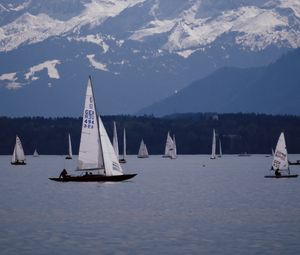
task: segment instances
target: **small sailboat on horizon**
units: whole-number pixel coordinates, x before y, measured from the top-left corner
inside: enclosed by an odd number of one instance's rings
[[[210,159],[216,159],[216,136],[215,129],[213,129],[213,133],[212,146],[212,151]]]
[[[22,144],[20,139],[17,134],[16,136],[16,140],[12,157],[11,164],[14,165],[26,165],[25,159],[26,160]]]
[[[222,151],[221,139],[220,138],[218,139],[219,143],[219,153],[218,157],[221,158],[223,154]]]
[[[142,138],[140,145],[138,155],[137,157],[140,158],[149,158],[149,155],[147,147]]]
[[[33,157],[39,157],[39,155],[37,151],[37,149],[35,149],[33,155]]]
[[[72,159],[73,155],[72,150],[72,146],[70,133],[68,133],[68,155],[64,158],[67,159]]]
[[[170,135],[170,131],[169,133],[168,131],[167,136],[165,147],[165,152],[163,156],[163,158],[165,158],[176,159],[177,157],[177,153],[176,140],[174,143],[175,135],[173,135],[173,140]]]
[[[119,162],[122,163],[126,163],[126,158],[125,160],[126,156],[126,131],[124,127],[123,134],[123,153],[122,158],[119,159]]]
[[[96,106],[91,78],[89,77],[86,91],[83,116],[79,152],[76,171],[82,172],[82,175],[74,176],[68,174],[64,168],[59,178],[49,178],[50,180],[62,182],[117,182],[131,179],[138,174],[124,174],[113,147],[102,121],[96,110]]]
[[[267,175],[263,177],[268,178],[293,178],[298,177],[298,174],[293,174],[295,175],[290,174],[290,169],[289,167],[288,154],[285,139],[284,133],[282,132],[279,137],[276,147],[272,162],[271,171],[274,171],[275,175]]]
[[[114,120],[113,125],[113,147],[118,160],[119,160],[119,150],[118,139],[117,132],[116,123]]]

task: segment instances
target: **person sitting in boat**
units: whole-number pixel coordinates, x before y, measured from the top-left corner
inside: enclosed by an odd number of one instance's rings
[[[67,173],[66,169],[63,169],[61,173],[60,174],[59,178],[63,178],[67,177],[68,173]]]
[[[281,174],[278,168],[275,170],[275,176],[279,177],[280,175],[281,177]]]

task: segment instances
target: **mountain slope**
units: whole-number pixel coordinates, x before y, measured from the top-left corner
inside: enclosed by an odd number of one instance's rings
[[[266,67],[252,68],[245,69],[237,68],[223,68],[204,78],[193,83],[177,93],[140,111],[140,114],[145,114],[164,115],[172,113],[193,112],[217,112],[221,113],[238,112],[255,112],[273,114],[300,114],[300,48],[285,55],[275,62]]]
[[[195,80],[202,78],[223,66],[247,67],[267,65],[289,50],[300,46],[300,2],[291,0],[248,1],[240,0],[221,1],[217,0],[114,0],[58,0],[48,1],[33,0],[23,1],[17,0],[9,1],[5,0],[0,3],[0,63],[0,103],[0,115],[20,116],[41,114],[47,116],[80,116],[82,106],[76,101],[80,96],[89,74],[92,74],[96,87],[96,96],[100,112],[108,114],[125,113],[132,113],[181,89]],[[40,105],[39,100],[46,95],[49,105]]]

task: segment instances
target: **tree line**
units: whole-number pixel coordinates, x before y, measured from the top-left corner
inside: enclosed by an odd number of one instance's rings
[[[126,128],[127,140],[127,154],[137,154],[141,139],[144,139],[150,154],[163,154],[167,133],[175,134],[178,154],[211,154],[212,130],[216,129],[217,137],[222,141],[222,149],[224,154],[236,154],[246,152],[252,154],[270,154],[272,148],[275,148],[280,132],[284,131],[286,136],[287,146],[289,153],[300,153],[300,117],[296,116],[277,116],[261,114],[226,114],[204,113],[197,113],[195,114],[176,114],[159,118],[151,116],[133,116],[129,115],[111,116],[103,116],[102,119],[109,135],[112,139],[113,125],[113,121],[116,121],[118,134],[120,151],[123,145],[123,128]],[[72,118],[68,117],[60,118],[28,117],[15,118],[5,117],[0,117],[0,155],[7,155],[12,154],[15,142],[15,137],[17,134],[21,138],[25,153],[29,155],[33,153],[36,147],[39,154],[56,155],[63,155],[67,154],[68,148],[67,134],[71,133],[73,153],[77,155],[79,147],[82,118]]]

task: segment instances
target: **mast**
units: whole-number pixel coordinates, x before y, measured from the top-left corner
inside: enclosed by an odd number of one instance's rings
[[[95,98],[94,94],[92,81],[91,76],[89,76],[89,80],[91,87],[92,92],[93,100],[95,111],[96,120],[98,128],[97,127],[98,131],[98,136],[100,148],[99,158],[99,162],[101,161],[100,156],[101,156],[103,160],[102,160],[104,171],[105,175],[106,174],[106,170],[104,157],[102,148],[102,144],[100,130],[99,120],[97,110]]]

